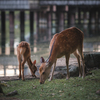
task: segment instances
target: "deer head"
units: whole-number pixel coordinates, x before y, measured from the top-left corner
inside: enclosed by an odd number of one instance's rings
[[[35,60],[32,62],[29,58],[28,61],[29,66],[32,76],[35,76],[36,78],[35,73],[37,70],[36,64],[36,60]]]
[[[41,65],[39,69],[40,77],[40,84],[43,84],[48,77],[50,73],[51,69],[50,64],[51,66],[50,62],[46,62],[42,56],[40,60],[41,61]]]

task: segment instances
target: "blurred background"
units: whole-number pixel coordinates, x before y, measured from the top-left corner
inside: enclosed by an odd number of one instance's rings
[[[62,31],[67,28],[74,26],[78,28],[84,32],[84,52],[88,52],[93,51],[99,52],[100,50],[100,0],[0,0],[0,76],[11,76],[18,75],[18,63],[16,55],[16,49],[18,45],[21,41],[26,41],[30,43],[31,51],[31,56],[32,60],[36,60],[38,65],[40,61],[40,57],[42,56],[46,59],[48,58],[49,54],[49,44],[51,39],[53,35]],[[27,66],[25,68],[25,74],[29,74]]]

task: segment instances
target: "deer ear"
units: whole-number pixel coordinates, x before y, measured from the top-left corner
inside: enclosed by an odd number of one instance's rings
[[[34,60],[33,64],[35,65],[36,64],[36,60]]]
[[[41,63],[44,63],[45,61],[43,57],[41,57],[40,60]]]

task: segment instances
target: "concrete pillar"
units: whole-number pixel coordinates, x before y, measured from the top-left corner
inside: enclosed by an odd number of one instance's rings
[[[47,30],[48,34],[48,39],[51,40],[51,12],[48,13],[47,23],[47,27],[48,31]]]
[[[69,7],[68,18],[68,25],[69,27],[73,27],[75,24],[75,8],[73,8]]]
[[[25,31],[25,12],[24,11],[20,11],[20,41],[25,41],[25,35],[24,37],[25,33],[24,34]]]
[[[30,11],[30,45],[33,45],[34,43],[34,29],[33,25],[34,25],[33,19],[34,19],[33,11]]]
[[[4,76],[6,76],[6,66],[4,64]]]
[[[60,32],[64,30],[64,13],[62,12],[60,12],[59,19],[59,32]]]
[[[34,16],[33,11],[30,11],[30,45],[32,46],[31,49],[33,52],[34,39]]]
[[[14,54],[14,12],[12,11],[10,11],[9,16],[9,24],[10,28],[9,26],[10,32],[10,54]]]
[[[98,14],[98,36],[100,33],[99,34],[100,31],[100,9],[99,7]]]
[[[5,54],[5,46],[6,34],[6,30],[4,29],[6,29],[5,25],[6,27],[5,22],[5,11],[1,11],[1,42],[2,54]]]
[[[81,11],[79,7],[78,9],[78,27],[81,28],[80,24],[81,26],[81,19],[80,15]]]
[[[36,23],[35,28],[35,37],[36,43],[39,39],[39,12],[35,12],[34,15],[34,22]]]
[[[95,35],[95,13],[97,12],[92,11],[91,14],[91,35]]]
[[[88,27],[87,18],[86,12],[87,14],[86,10],[84,10],[83,17],[83,26],[84,30],[83,28],[84,36],[88,37],[86,36],[88,36],[88,31],[87,33],[88,29],[87,31]]]

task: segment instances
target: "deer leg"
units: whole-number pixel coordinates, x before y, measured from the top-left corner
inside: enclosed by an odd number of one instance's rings
[[[19,79],[21,79],[21,62],[19,62]]]
[[[74,54],[77,59],[79,67],[79,77],[83,76],[82,75],[82,70],[80,62],[80,57],[78,53],[77,52],[76,50],[74,53]]]
[[[53,79],[53,75],[55,68],[57,59],[54,63],[54,64],[51,74],[49,81],[51,81]]]
[[[27,63],[31,72],[31,75],[34,77],[36,77],[33,67],[30,62],[31,61],[30,57],[26,57],[29,59],[27,59]]]
[[[34,76],[36,78],[37,77],[33,71],[33,69],[31,67],[30,70],[33,78]]]
[[[18,51],[17,53],[17,57],[19,65],[19,80],[21,77],[21,57]]]
[[[85,78],[85,68],[84,61],[84,57],[82,55],[82,59],[83,69],[82,78]]]
[[[22,75],[22,79],[24,82],[24,63],[22,61],[21,65]]]
[[[78,50],[80,54],[82,61],[82,66],[83,64],[82,71],[82,78],[86,77],[85,76],[85,68],[84,61],[83,50],[82,52],[83,48],[81,47],[79,48],[78,49]]]
[[[65,58],[66,56],[66,61],[67,71],[67,75],[66,79],[69,79],[70,75],[69,70],[69,65],[68,67],[69,63],[69,59],[70,55],[66,55]]]
[[[23,56],[23,60],[21,64],[22,75],[22,79],[24,82],[24,65],[26,61],[26,58],[25,60]]]

